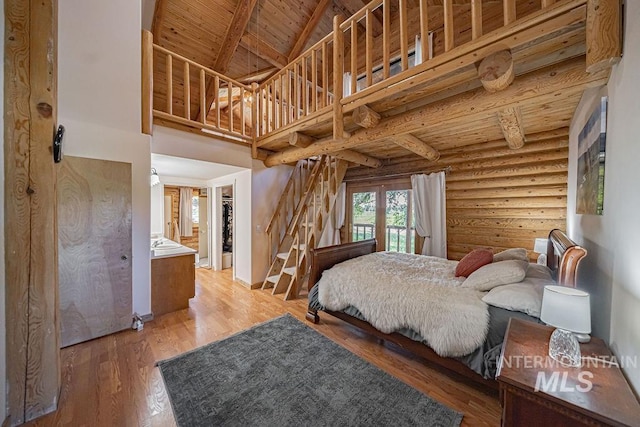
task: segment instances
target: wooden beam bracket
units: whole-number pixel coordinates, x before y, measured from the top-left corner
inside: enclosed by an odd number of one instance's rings
[[[513,149],[518,149],[524,146],[526,140],[524,131],[522,126],[522,122],[520,110],[518,107],[510,107],[497,112],[498,121],[505,138],[509,147]]]
[[[493,93],[507,88],[513,81],[515,76],[514,69],[514,65],[511,53],[507,50],[503,50],[489,55],[482,60],[478,68],[478,75],[482,84],[487,91]]]

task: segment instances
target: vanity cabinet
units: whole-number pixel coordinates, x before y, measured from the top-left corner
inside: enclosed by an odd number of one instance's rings
[[[183,309],[189,307],[189,299],[195,297],[195,253],[187,254],[151,259],[151,306],[154,317],[167,313]]]

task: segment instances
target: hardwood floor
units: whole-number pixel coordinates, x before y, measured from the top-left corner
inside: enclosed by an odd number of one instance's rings
[[[380,341],[339,320],[320,313],[321,323],[315,326],[304,320],[307,299],[286,302],[267,291],[251,290],[231,280],[231,269],[220,272],[197,269],[196,297],[191,300],[189,309],[167,314],[147,323],[141,332],[129,330],[62,349],[62,388],[58,411],[32,422],[31,426],[175,426],[175,421],[159,370],[155,365],[157,361],[175,356],[192,349],[241,331],[255,324],[260,323],[288,312],[336,342],[396,377],[452,408],[464,413],[463,426],[500,425],[500,410],[497,396],[468,385],[468,381],[425,366],[424,362],[396,347],[381,345]]]

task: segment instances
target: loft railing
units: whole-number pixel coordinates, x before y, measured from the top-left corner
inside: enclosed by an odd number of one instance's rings
[[[250,144],[254,139],[254,102],[256,87],[245,85],[158,45],[153,43],[151,32],[144,31],[142,48],[143,96],[143,132],[151,134],[151,124],[154,117],[211,133],[220,137]],[[154,72],[154,63],[165,68],[165,75],[159,77]]]
[[[341,139],[345,137],[343,116],[359,107],[434,81],[446,74],[475,63],[501,46],[519,45],[580,21],[586,21],[586,65],[589,72],[600,71],[618,61],[620,56],[619,13],[616,0],[541,0],[537,2],[470,0],[469,13],[454,13],[456,7],[464,6],[453,0],[442,0],[442,4],[430,5],[428,0],[418,0],[418,6],[409,13],[408,0],[374,0],[343,22],[339,16],[334,18],[333,31],[308,49],[275,75],[259,86],[247,86],[153,43],[151,34],[143,31],[143,132],[150,134],[154,118],[208,131],[236,142],[254,143],[254,149],[267,142],[274,133],[299,130],[306,125],[333,121],[333,139]],[[166,75],[154,81],[154,63],[166,69]]]

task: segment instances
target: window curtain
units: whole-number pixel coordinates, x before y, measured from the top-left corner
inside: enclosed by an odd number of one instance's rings
[[[193,193],[192,188],[188,187],[180,187],[179,219],[179,223],[180,235],[183,237],[193,237],[192,230],[193,226],[192,217],[192,199]]]
[[[339,188],[336,199],[333,211],[331,215],[319,242],[318,247],[332,246],[341,244],[340,233],[340,229],[344,226],[346,209],[346,183],[342,183]]]
[[[425,238],[425,240],[422,250],[423,255],[435,256],[445,258],[447,257],[446,234],[446,220],[445,175],[444,171],[427,175],[423,174],[411,176],[414,204],[414,215],[417,234]]]

